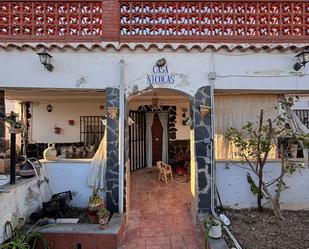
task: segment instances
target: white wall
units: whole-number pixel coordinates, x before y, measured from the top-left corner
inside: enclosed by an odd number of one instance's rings
[[[250,187],[247,181],[247,172],[249,172],[249,166],[245,164],[229,162],[226,163],[222,162],[217,162],[217,185],[223,205],[232,208],[248,208],[257,206],[256,196],[252,194]],[[309,210],[309,168],[301,170],[301,175],[298,171],[291,175],[287,175],[284,180],[288,188],[282,192],[282,209],[296,209],[294,210],[304,209]],[[265,167],[265,179],[273,179],[279,176],[280,172],[280,162],[269,162]]]
[[[126,91],[131,92],[135,84],[140,91],[147,86],[147,74],[151,72],[157,60],[163,57],[166,58],[169,69],[169,73],[175,75],[175,84],[162,85],[164,87],[178,89],[193,95],[198,88],[208,83],[208,72],[216,71],[218,77],[215,82],[215,88],[228,90],[232,89],[245,90],[257,89],[262,91],[267,90],[287,91],[292,90],[309,91],[309,68],[305,67],[296,73],[292,68],[296,60],[294,51],[282,52],[276,51],[269,53],[265,51],[256,52],[252,50],[229,52],[223,49],[218,51],[208,50],[201,52],[195,50],[189,52],[181,49],[176,52],[167,49],[160,51],[153,49],[146,51],[140,48],[133,51],[126,49],[119,51],[112,49],[105,51],[97,50],[90,52],[86,50],[74,51],[68,49],[63,51],[55,50],[50,51],[53,57],[54,71],[50,72],[43,68],[35,51],[28,49],[20,51],[13,49],[9,51],[1,50],[0,55],[1,73],[0,77],[1,87],[38,87],[61,88],[96,88],[101,89],[111,86],[119,86],[119,60],[123,58],[126,64],[125,75]],[[86,83],[80,86],[78,82],[83,76]]]
[[[72,142],[80,142],[80,116],[104,116],[104,110],[100,109],[100,105],[104,104],[103,100],[102,103],[50,103],[53,107],[53,112],[47,112],[46,109],[47,104],[40,104],[36,106],[33,106],[32,125],[32,142],[41,143],[46,143],[51,142],[55,143]],[[54,132],[54,127],[56,126],[62,128],[61,133],[56,135]],[[68,125],[68,120],[75,120],[75,126]]]
[[[90,160],[73,160],[76,161],[71,163],[65,162],[50,162],[44,163],[45,170],[46,174],[50,181],[49,183],[53,193],[57,193],[70,190],[72,191],[73,199],[70,203],[71,206],[76,207],[87,207],[88,199],[92,192],[92,188],[86,185],[86,181],[89,170],[90,164]]]
[[[10,221],[14,227],[17,223],[19,217],[28,218],[30,214],[42,208],[42,202],[50,199],[50,194],[48,190],[47,192],[46,184],[42,184],[40,190],[41,188],[42,198],[37,185],[37,179],[35,178],[23,180],[25,182],[18,182],[14,187],[10,187],[0,186],[3,188],[9,189],[11,193],[0,193],[0,245],[4,239],[4,225],[6,221]]]

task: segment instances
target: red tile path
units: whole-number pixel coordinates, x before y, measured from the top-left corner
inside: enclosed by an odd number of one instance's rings
[[[193,221],[190,215],[190,202],[191,198],[190,187],[190,182],[186,183],[184,177],[175,177],[174,181],[167,184],[158,180],[158,172],[155,168],[149,169],[139,170],[131,174],[130,207],[128,221],[126,230],[122,244],[121,249],[204,249],[202,239],[202,235],[200,231]]]

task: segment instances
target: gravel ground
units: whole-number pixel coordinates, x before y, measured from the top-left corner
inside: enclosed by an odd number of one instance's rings
[[[231,224],[229,227],[233,234],[238,240],[240,242],[244,249],[309,249],[309,211],[284,211],[283,214],[286,220],[282,221],[277,221],[271,210],[266,210],[262,213],[260,213],[256,210],[247,210],[227,210],[226,213],[231,220]]]

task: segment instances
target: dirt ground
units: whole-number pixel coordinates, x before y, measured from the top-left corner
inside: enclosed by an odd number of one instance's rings
[[[260,214],[257,210],[227,210],[226,213],[231,220],[231,224],[229,227],[233,234],[245,249],[309,249],[309,211],[284,211],[283,214],[286,220],[282,221],[277,221],[274,216],[271,210],[267,210]]]

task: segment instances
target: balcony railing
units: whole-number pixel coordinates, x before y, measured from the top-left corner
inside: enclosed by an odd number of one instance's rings
[[[259,0],[225,1],[221,0],[213,1],[188,1],[180,0],[176,1],[116,0],[56,0],[52,1],[42,0],[11,1],[4,0],[0,2],[0,41],[45,41],[64,42],[87,41],[107,41],[162,42],[227,42],[278,43],[282,42],[305,43],[309,42],[309,2],[305,0],[294,0],[290,1],[276,0],[269,1]]]

